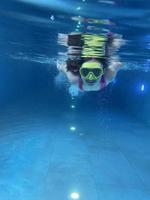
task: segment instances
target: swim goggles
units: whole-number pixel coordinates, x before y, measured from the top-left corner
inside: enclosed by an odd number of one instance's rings
[[[104,72],[103,73],[103,68],[101,64],[96,62],[86,62],[85,64],[84,62],[80,69],[79,72],[80,70],[80,75],[84,78],[86,79],[87,78],[91,76],[92,78],[96,80],[97,79],[101,76],[102,76]]]

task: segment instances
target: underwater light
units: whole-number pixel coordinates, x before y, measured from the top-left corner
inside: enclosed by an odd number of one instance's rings
[[[80,6],[75,9],[77,10],[81,10],[81,7]]]
[[[71,108],[74,109],[75,107],[75,105],[71,105]]]
[[[53,15],[51,15],[50,18],[53,22],[54,20],[55,19]]]
[[[148,90],[148,85],[144,82],[139,84],[138,83],[137,90],[137,94],[142,95],[146,94]]]
[[[76,200],[80,198],[80,197],[79,193],[73,192],[71,195],[71,199]]]
[[[140,88],[142,92],[143,91],[145,90],[145,85],[143,83]]]
[[[148,84],[144,81],[142,81],[142,82],[137,84],[136,89],[136,91],[138,95],[142,95],[142,96],[146,94],[148,92],[149,88]]]
[[[76,129],[76,127],[72,126],[70,128],[71,131],[75,131]]]

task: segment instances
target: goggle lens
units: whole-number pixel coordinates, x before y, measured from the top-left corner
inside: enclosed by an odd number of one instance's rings
[[[89,71],[90,70],[86,68],[82,68],[81,71],[82,76],[85,77],[88,75]]]
[[[92,70],[95,76],[97,77],[101,75],[102,74],[102,70],[98,68],[96,68]]]

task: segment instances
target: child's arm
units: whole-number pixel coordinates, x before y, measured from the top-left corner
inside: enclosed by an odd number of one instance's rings
[[[69,71],[68,72],[67,70],[66,75],[68,79],[71,84],[75,84],[79,82],[79,77],[74,75]]]
[[[66,34],[59,33],[58,36],[58,41],[57,41],[59,45],[62,45],[67,47],[68,45],[68,35]]]
[[[108,37],[108,55],[111,56],[115,54],[120,48],[121,46],[125,45],[126,42],[125,41],[122,37],[123,36],[119,34],[115,34],[109,33],[107,37]]]
[[[63,63],[61,63],[57,62],[57,68],[58,70],[63,72],[63,74],[64,72],[67,77],[70,83],[78,83],[79,79],[79,77],[74,75],[69,71],[67,71],[66,63],[61,62]]]
[[[114,55],[119,48],[123,45],[125,44],[125,40],[122,37],[122,35],[116,34],[108,34],[108,54],[110,58],[110,63],[104,74],[104,76],[106,80],[107,83],[110,83],[115,77],[117,73],[123,65],[120,61],[118,56],[114,56]]]
[[[122,63],[118,60],[112,60],[109,66],[106,70],[104,74],[105,79],[107,84],[114,80],[114,78],[115,78],[117,73],[120,69],[122,67]]]

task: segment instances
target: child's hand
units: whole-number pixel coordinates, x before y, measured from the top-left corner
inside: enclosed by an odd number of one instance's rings
[[[123,65],[121,61],[120,63],[119,57],[115,56],[111,58],[110,64],[109,68],[113,70],[118,71],[121,67],[122,69]]]
[[[123,67],[123,64],[119,61],[115,62],[117,61],[113,61],[110,66],[109,68],[112,69],[112,70],[117,72],[119,70]]]
[[[125,44],[125,40],[124,40],[121,38],[115,38],[114,37],[112,46],[117,49],[118,49]]]
[[[66,64],[64,63],[59,62],[61,61],[57,61],[57,69],[60,71],[66,72],[67,71],[66,68]]]
[[[68,35],[66,34],[58,33],[58,44],[62,45],[67,47],[68,45],[67,46],[68,40]]]

